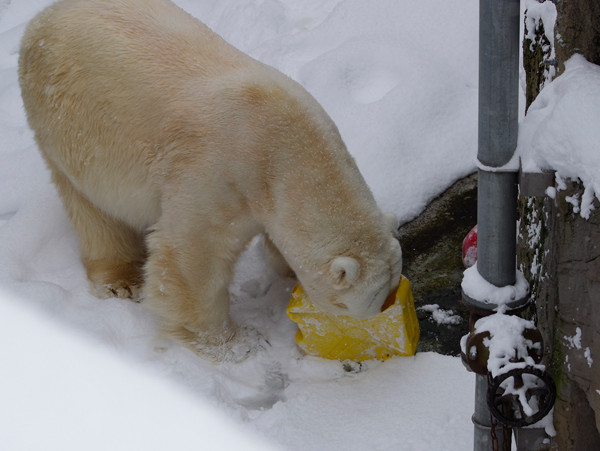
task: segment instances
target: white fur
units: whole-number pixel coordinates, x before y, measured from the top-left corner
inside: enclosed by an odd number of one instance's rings
[[[302,87],[275,70],[239,52],[168,0],[63,0],[46,9],[31,21],[24,35],[19,64],[19,78],[29,122],[80,240],[81,253],[90,281],[101,295],[133,296],[142,285],[144,304],[156,312],[164,331],[203,353],[211,347],[231,346],[237,336],[228,314],[228,291],[234,262],[252,236],[265,231],[271,253],[284,273],[283,261],[290,265],[313,302],[330,311],[361,317],[377,313],[390,289],[397,284],[401,269],[401,250],[394,236],[396,221],[382,215],[331,119]]]

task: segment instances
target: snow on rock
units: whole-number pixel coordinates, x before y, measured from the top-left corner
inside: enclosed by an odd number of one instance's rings
[[[455,315],[453,311],[449,310],[441,309],[438,304],[429,304],[418,307],[418,310],[427,312],[431,313],[431,319],[435,322],[440,325],[451,325],[458,324],[463,320],[459,315]]]
[[[542,49],[547,56],[548,60],[552,61],[556,59],[555,48],[554,30],[557,16],[557,12],[555,4],[551,1],[524,0],[524,8],[528,11],[525,17],[527,33],[523,38],[531,40],[531,46],[533,46],[536,39],[536,33],[543,29],[545,36],[549,43],[549,48]],[[555,66],[550,64],[545,69],[544,80],[544,84],[551,81],[557,72]]]
[[[582,348],[582,330],[580,327],[576,327],[576,332],[574,336],[565,336],[563,337],[565,341],[567,346],[572,349],[581,350],[583,349],[583,354],[589,367],[591,368],[593,363],[593,359],[591,355],[591,351],[589,347]],[[569,372],[570,370],[570,364],[569,366]]]
[[[521,158],[523,170],[527,172],[538,172],[542,170],[556,170],[559,177],[582,181],[585,189],[582,199],[570,199],[583,218],[589,218],[594,198],[600,195],[600,153],[597,146],[600,141],[600,128],[598,122],[600,115],[600,67],[588,62],[582,55],[574,55],[565,64],[565,71],[544,88],[530,107],[527,114],[520,125],[517,152]]]
[[[576,334],[573,336],[563,336],[566,341],[569,347],[574,348],[579,350],[582,347],[581,342],[582,331],[580,327],[576,327]]]

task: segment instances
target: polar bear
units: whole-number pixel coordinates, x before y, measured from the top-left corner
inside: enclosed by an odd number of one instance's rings
[[[274,260],[282,271],[291,268],[313,303],[328,311],[360,318],[376,314],[399,279],[403,259],[396,234],[396,217],[382,214],[333,122],[309,92],[287,77],[232,47],[207,27],[168,0],[61,0],[41,12],[29,23],[22,41],[19,63],[19,80],[29,123],[80,241],[80,251],[90,282],[99,296],[132,297],[141,288],[141,299],[158,317],[163,333],[178,339],[202,355],[223,357],[213,349],[231,350],[244,336],[229,318],[229,287],[235,260],[254,236],[263,232]]]

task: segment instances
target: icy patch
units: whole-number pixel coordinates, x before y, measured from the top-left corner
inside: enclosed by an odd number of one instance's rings
[[[465,254],[463,261],[464,266],[469,267],[471,267],[476,263],[477,259],[477,247],[469,247]]]

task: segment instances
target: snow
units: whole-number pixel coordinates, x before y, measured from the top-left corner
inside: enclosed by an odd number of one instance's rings
[[[543,28],[544,34],[549,43],[549,48],[542,48],[546,56],[545,59],[549,61],[555,61],[556,56],[555,49],[555,37],[554,30],[557,16],[557,12],[555,4],[549,1],[540,2],[537,0],[524,0],[521,5],[527,10],[526,19],[527,34],[524,36],[531,41],[531,48],[534,45],[536,32]],[[554,65],[548,65],[544,74],[544,85],[551,81],[556,74],[556,69]]]
[[[431,313],[431,319],[439,325],[452,325],[459,324],[462,320],[460,316],[455,314],[452,310],[441,309],[438,304],[429,304],[418,307],[418,310],[427,312]]]
[[[578,349],[578,350],[582,348],[581,341],[582,331],[580,327],[576,327],[576,331],[575,335],[571,337],[569,336],[564,336],[564,338],[569,346],[572,348]]]
[[[582,331],[580,327],[576,327],[575,335],[571,336],[564,336],[565,343],[570,349],[581,350],[583,349],[583,355],[587,363],[589,368],[591,368],[593,363],[593,359],[591,355],[591,351],[589,347],[582,348]],[[570,364],[569,366],[569,372],[570,370]]]
[[[175,443],[178,449],[198,449],[198,444],[203,442],[205,449],[222,450],[244,449],[260,451],[276,450],[274,446],[254,432],[239,429],[234,421],[202,402],[198,402],[181,388],[165,381],[122,359],[102,345],[90,342],[87,337],[60,326],[19,299],[3,293],[0,308],[0,335],[3,364],[0,368],[0,393],[3,406],[1,448],[7,450],[126,450],[143,449],[160,450],[171,449]],[[172,420],[176,411],[177,421]]]
[[[593,360],[593,359],[591,356],[591,351],[589,347],[586,347],[584,352],[584,356],[588,365],[589,368],[592,368]]]
[[[295,343],[295,325],[284,315],[293,281],[279,278],[266,267],[260,238],[254,241],[237,266],[232,290],[232,316],[237,322],[258,328],[270,344],[243,362],[214,365],[175,344],[157,339],[154,320],[141,305],[117,299],[97,299],[89,293],[85,273],[79,258],[77,240],[28,129],[20,97],[16,71],[20,37],[28,20],[52,0],[0,1],[0,249],[0,382],[1,422],[0,449],[241,449],[267,449],[265,441],[277,450],[382,450],[471,449],[474,375],[467,372],[458,358],[429,353],[358,364],[303,356]],[[382,208],[395,213],[402,222],[414,218],[429,201],[455,181],[475,169],[477,117],[477,0],[463,2],[386,0],[371,4],[357,0],[222,0],[218,2],[177,1],[180,6],[201,19],[236,46],[301,82],[329,111]]]
[[[536,346],[524,338],[523,334],[526,329],[535,329],[535,324],[531,321],[526,320],[514,315],[509,315],[499,312],[480,319],[475,323],[475,334],[488,332],[491,336],[484,340],[484,344],[488,347],[490,354],[488,362],[488,367],[493,377],[500,375],[514,368],[522,368],[526,366],[544,368],[540,365],[536,365],[532,357],[529,356],[528,349],[533,347],[538,349],[542,345],[538,342]]]
[[[597,125],[600,114],[600,67],[588,62],[582,55],[574,55],[565,64],[565,71],[544,88],[530,107],[520,126],[517,152],[520,156],[524,172],[538,172],[544,170],[556,170],[558,176],[564,179],[581,180],[585,188],[583,196],[579,198],[572,197],[567,200],[574,205],[574,210],[584,218],[589,218],[595,198],[600,195],[600,153],[597,146],[600,141],[600,129]]]
[[[497,287],[489,282],[479,273],[477,263],[464,271],[464,275],[461,285],[464,294],[473,299],[487,304],[494,305],[501,311],[507,304],[524,299],[529,292],[529,285],[521,271],[516,270],[516,281],[514,285],[509,285],[501,287]]]

